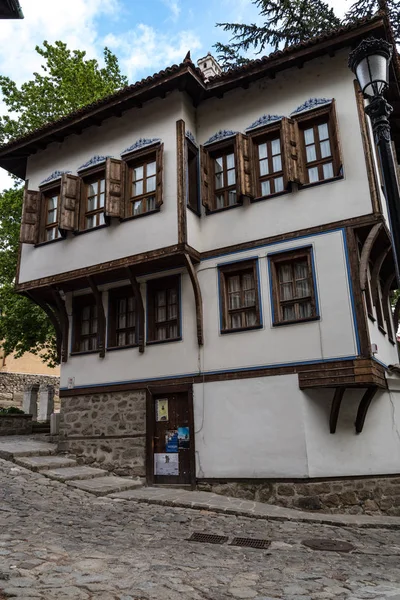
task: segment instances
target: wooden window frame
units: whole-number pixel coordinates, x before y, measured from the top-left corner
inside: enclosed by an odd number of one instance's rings
[[[239,181],[238,160],[236,136],[211,145],[204,148],[208,155],[208,159],[210,167],[210,187],[211,209],[207,212],[214,213],[232,209],[242,205],[240,198]],[[225,206],[218,208],[216,206],[216,198],[217,192],[215,186],[215,158],[219,156],[223,156],[224,162],[224,177],[225,175],[226,157],[229,153],[234,155],[235,171],[235,184],[230,186],[225,186],[217,191],[220,193],[224,192],[224,198],[228,197],[229,192],[234,190],[236,194],[236,200],[235,204]]]
[[[108,226],[110,222],[109,218],[106,215],[106,195],[105,191],[106,187],[106,165],[104,161],[98,168],[89,170],[89,171],[79,174],[82,180],[82,192],[79,221],[80,225],[78,233],[85,233],[103,228]],[[88,185],[96,181],[99,181],[104,178],[104,205],[102,208],[91,211],[87,211],[88,193]],[[86,220],[88,216],[96,216],[101,214],[103,214],[104,223],[96,225],[90,228],[86,227]]]
[[[117,350],[136,347],[138,346],[137,340],[138,332],[138,312],[136,308],[136,304],[134,294],[131,286],[123,286],[123,287],[111,289],[108,294],[108,325],[107,346],[107,350]],[[118,312],[117,305],[119,300],[133,298],[135,305],[135,323],[134,327],[117,328],[117,318]],[[119,345],[117,343],[118,335],[119,331],[124,331],[133,330],[135,342],[131,344]]]
[[[59,224],[60,213],[61,191],[61,180],[56,181],[46,186],[40,187],[40,217],[39,238],[38,245],[53,243],[61,240],[65,238],[65,232],[64,234],[60,231]],[[49,199],[56,196],[57,196],[57,220],[50,225],[47,224],[47,204]],[[57,237],[50,240],[46,239],[47,230],[55,228],[57,231]]]
[[[219,286],[220,312],[220,330],[222,334],[234,333],[238,332],[255,330],[263,327],[260,294],[260,281],[258,263],[258,258],[254,258],[218,266]],[[243,314],[254,307],[244,307],[242,301],[242,307],[237,309],[229,309],[228,276],[239,275],[252,271],[255,288],[255,309],[257,317],[257,324],[249,326],[242,326],[238,328],[231,328],[228,326],[230,313],[234,312]],[[241,288],[240,293],[244,292]]]
[[[254,183],[255,193],[255,198],[250,201],[255,202],[262,200],[267,200],[290,192],[291,190],[289,186],[286,150],[284,146],[284,141],[282,133],[282,120],[277,124],[261,128],[253,132],[248,133],[251,146],[251,163],[252,175]],[[258,150],[258,146],[263,143],[269,143],[271,146],[271,141],[279,137],[281,152],[282,170],[276,173],[272,172],[272,157],[271,153],[268,154],[269,174],[264,176],[260,175],[260,170]],[[262,189],[261,182],[268,180],[272,181],[280,175],[283,180],[283,190],[266,195],[262,195],[261,190]]]
[[[187,179],[186,202],[187,208],[194,212],[197,216],[201,216],[200,203],[200,152],[197,146],[186,137],[186,159]],[[190,152],[193,156],[190,160]]]
[[[273,326],[281,326],[314,321],[320,319],[315,273],[314,264],[313,248],[310,246],[268,255],[270,274],[272,312]],[[307,261],[309,274],[308,274],[311,296],[299,298],[298,302],[304,301],[307,297],[310,299],[312,310],[312,315],[305,318],[298,318],[290,320],[283,320],[282,313],[282,303],[296,304],[296,299],[288,300],[287,301],[281,300],[280,293],[278,271],[277,266],[282,263],[294,262],[305,257]]]
[[[379,331],[384,335],[387,335],[387,332],[385,328],[385,323],[383,313],[383,298],[381,281],[379,276],[376,285],[377,285],[376,294],[376,301],[375,305],[377,318],[377,323]]]
[[[151,280],[147,281],[147,344],[149,345],[166,343],[178,341],[182,340],[182,326],[181,319],[182,315],[181,298],[181,275],[177,274]],[[156,292],[173,288],[171,287],[176,287],[177,295],[177,318],[172,320],[167,320],[163,321],[167,326],[176,321],[178,334],[176,337],[159,340],[156,337],[155,304],[155,296]]]
[[[301,159],[304,166],[304,182],[298,187],[303,188],[319,185],[341,179],[343,179],[343,172],[340,148],[338,137],[338,125],[337,121],[334,100],[330,104],[320,108],[308,111],[306,113],[293,117],[299,129]],[[331,157],[322,158],[320,155],[320,149],[319,132],[318,135],[318,143],[315,143],[316,147],[317,160],[308,162],[307,160],[304,130],[314,127],[314,140],[315,138],[315,131],[323,122],[328,124],[329,139],[331,151]],[[319,176],[323,173],[323,164],[333,162],[333,177],[323,179],[313,182],[309,182],[308,168],[317,167]]]
[[[163,164],[163,145],[161,141],[122,156],[122,159],[126,165],[125,174],[125,192],[124,215],[121,221],[125,221],[140,218],[160,212],[160,208],[163,201],[163,190],[158,189],[159,184],[160,170],[162,178]],[[133,178],[133,168],[147,162],[151,162],[153,156],[156,163],[156,189],[152,192],[147,192],[139,196],[131,196]],[[135,215],[131,214],[132,206],[139,200],[144,198],[146,199],[154,194],[155,199],[155,209]]]
[[[73,297],[73,316],[72,339],[72,343],[71,354],[82,354],[99,353],[99,315],[97,315],[98,324],[97,324],[97,333],[82,334],[81,329],[81,316],[85,307],[90,306],[90,313],[92,314],[93,308],[97,308],[95,296],[91,294],[85,294],[85,295]],[[89,350],[80,350],[80,346],[84,338],[96,339],[96,347]]]

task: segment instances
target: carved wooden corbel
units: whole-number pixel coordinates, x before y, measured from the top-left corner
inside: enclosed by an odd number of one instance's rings
[[[334,395],[332,402],[329,422],[330,428],[330,433],[333,434],[336,432],[337,423],[340,410],[341,404],[345,390],[345,387],[336,387]]]
[[[98,332],[97,337],[99,354],[100,358],[104,358],[105,354],[105,344],[106,322],[105,314],[102,299],[102,295],[97,286],[92,276],[88,276],[87,279],[90,287],[95,298],[97,308],[98,320]]]
[[[379,298],[378,290],[379,284],[379,276],[382,265],[385,260],[391,249],[391,246],[388,246],[379,256],[375,262],[372,270],[371,277],[371,285],[372,299],[375,307],[377,303]]]
[[[357,434],[362,432],[366,416],[370,405],[378,389],[378,386],[370,386],[366,391],[363,396],[360,402],[357,413],[355,424],[355,428]]]
[[[368,266],[372,249],[378,236],[380,232],[384,225],[380,222],[375,224],[370,231],[364,244],[362,250],[360,262],[360,286],[362,291],[365,291],[367,283],[367,278]]]
[[[58,311],[59,319],[62,335],[61,360],[64,364],[68,359],[68,350],[69,328],[69,321],[67,312],[65,304],[65,300],[61,297],[60,290],[57,288],[52,288],[52,294],[56,304]]]
[[[145,318],[143,301],[142,296],[140,290],[140,286],[133,271],[132,267],[128,266],[126,269],[131,286],[134,294],[136,309],[136,317],[137,337],[137,341],[139,348],[139,353],[144,353],[145,347],[145,339],[144,330]]]
[[[184,253],[185,262],[190,278],[192,285],[195,298],[196,316],[197,333],[198,345],[203,347],[204,343],[203,322],[203,311],[202,298],[201,291],[197,275],[190,257],[187,253]]]
[[[58,362],[61,362],[62,354],[62,331],[59,319],[53,307],[43,300],[36,296],[31,292],[26,292],[27,297],[41,308],[42,308],[49,318],[55,330],[56,337],[57,357]]]

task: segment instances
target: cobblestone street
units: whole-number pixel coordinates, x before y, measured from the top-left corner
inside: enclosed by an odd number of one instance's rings
[[[396,529],[341,527],[305,523],[277,522],[218,514],[205,511],[149,505],[141,503],[94,497],[0,459],[0,598],[57,600],[74,599],[124,600],[139,599],[180,600],[241,598],[298,600],[339,598],[400,600],[400,531]],[[272,542],[267,550],[189,542],[188,537],[195,531],[225,535],[267,539]],[[328,538],[350,542],[355,548],[350,554],[314,551],[301,544],[303,539]]]

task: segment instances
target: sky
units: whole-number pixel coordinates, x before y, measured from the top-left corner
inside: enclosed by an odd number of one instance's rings
[[[152,74],[172,64],[182,62],[189,49],[193,62],[213,51],[213,45],[218,41],[228,41],[230,36],[214,25],[218,22],[242,22],[262,24],[255,5],[249,0],[166,0],[20,0],[24,20],[0,20],[0,74],[11,78],[19,85],[32,78],[33,72],[40,71],[42,59],[35,51],[35,45],[41,45],[45,39],[50,43],[60,40],[66,43],[70,49],[86,50],[88,58],[97,58],[101,65],[104,46],[108,46],[118,57],[122,72],[127,75],[130,83]],[[347,0],[327,0],[340,17],[351,4]],[[13,183],[4,170],[0,169],[0,190],[10,187]],[[4,114],[5,108],[0,99],[0,114]]]

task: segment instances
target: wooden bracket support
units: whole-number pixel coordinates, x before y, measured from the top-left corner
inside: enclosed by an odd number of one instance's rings
[[[68,359],[68,350],[69,328],[69,321],[67,311],[65,306],[65,302],[62,298],[60,294],[60,290],[57,288],[52,288],[52,294],[58,311],[59,319],[62,335],[61,360],[61,362],[66,363]]]
[[[184,257],[186,265],[192,285],[194,293],[195,299],[196,314],[197,336],[199,346],[204,346],[203,320],[203,308],[201,290],[198,279],[197,275],[190,257],[187,253],[184,253]]]
[[[145,318],[143,301],[142,296],[140,290],[140,286],[133,271],[132,267],[128,266],[126,269],[131,286],[134,294],[136,309],[136,319],[137,337],[137,341],[139,348],[139,353],[144,353],[145,347],[145,341],[144,330]]]
[[[357,434],[362,432],[366,416],[370,405],[378,389],[378,386],[370,386],[366,391],[363,396],[361,400],[358,408],[357,415],[355,423],[355,428]]]
[[[26,292],[26,293],[30,300],[31,300],[41,308],[42,308],[49,318],[55,330],[56,337],[57,357],[58,362],[61,362],[62,354],[62,344],[63,346],[62,329],[60,323],[59,317],[53,307],[30,292]]]
[[[382,221],[374,225],[370,231],[364,244],[362,249],[360,261],[360,286],[362,291],[366,290],[367,280],[367,274],[369,261],[371,252],[377,238],[383,226]]]
[[[104,358],[105,354],[105,344],[106,322],[105,314],[102,299],[102,295],[97,286],[92,276],[88,276],[87,279],[90,287],[95,298],[97,308],[98,318],[98,332],[97,337],[99,354],[100,358]]]
[[[333,434],[336,432],[337,423],[340,410],[341,404],[345,390],[345,387],[336,387],[334,395],[332,402],[329,423],[330,429],[330,433]]]

